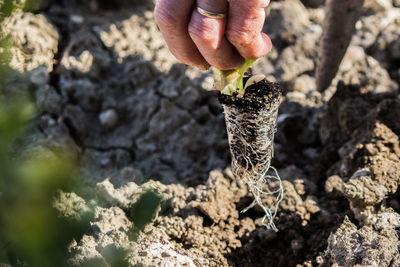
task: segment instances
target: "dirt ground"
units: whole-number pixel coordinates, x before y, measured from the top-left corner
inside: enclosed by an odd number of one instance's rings
[[[70,245],[71,264],[78,265],[94,259],[106,262],[105,252],[111,247],[126,249],[131,266],[400,266],[399,246],[400,206],[398,189],[400,181],[400,88],[400,2],[396,0],[366,1],[362,18],[356,25],[357,31],[332,85],[323,95],[315,90],[315,71],[318,41],[321,34],[324,14],[322,0],[297,0],[271,1],[264,29],[274,43],[274,50],[256,63],[253,72],[266,74],[269,80],[280,82],[286,91],[279,112],[272,165],[278,169],[285,191],[275,222],[278,232],[266,229],[260,222],[264,212],[255,208],[245,213],[239,212],[252,202],[252,197],[243,181],[234,178],[230,169],[230,158],[224,116],[213,87],[214,82],[213,70],[204,72],[179,64],[169,52],[154,21],[152,1],[60,0],[43,7],[36,13],[17,13],[8,21],[9,33],[27,57],[16,52],[12,62],[14,68],[27,73],[40,113],[27,138],[32,143],[50,151],[60,147],[67,147],[70,154],[83,163],[81,175],[88,185],[89,200],[74,193],[62,193],[56,207],[66,216],[76,216],[90,208],[96,212],[91,231]],[[129,237],[130,228],[135,227],[135,219],[129,218],[128,208],[146,189],[155,189],[161,194],[164,204],[151,224],[146,225],[134,242]]]

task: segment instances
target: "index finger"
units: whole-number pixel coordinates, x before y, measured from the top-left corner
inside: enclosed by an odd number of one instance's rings
[[[229,4],[229,14],[226,35],[229,42],[235,46],[238,51],[244,58],[253,59],[261,57],[267,54],[271,50],[272,46],[271,39],[265,34],[261,32],[265,21],[265,8],[269,5],[269,0],[228,0]]]

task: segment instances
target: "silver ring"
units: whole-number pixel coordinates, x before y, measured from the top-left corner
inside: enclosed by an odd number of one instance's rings
[[[206,17],[216,19],[222,19],[226,17],[227,15],[227,13],[216,13],[205,10],[199,7],[196,8],[196,9],[198,13]]]

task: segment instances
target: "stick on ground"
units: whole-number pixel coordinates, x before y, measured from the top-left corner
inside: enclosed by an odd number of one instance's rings
[[[323,27],[324,31],[319,46],[319,54],[316,73],[317,87],[318,91],[323,91],[328,88],[335,77],[339,68],[340,64],[351,41],[355,29],[355,25],[360,16],[364,0],[327,0],[326,5],[326,14]]]

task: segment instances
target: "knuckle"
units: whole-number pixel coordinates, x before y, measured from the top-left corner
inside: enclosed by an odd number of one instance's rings
[[[165,7],[163,3],[161,2],[154,8],[155,20],[156,22],[159,27],[168,30],[176,29],[176,27],[180,24],[177,20],[169,10],[169,9]]]
[[[243,30],[228,29],[226,33],[227,38],[233,45],[242,47],[246,47],[250,46],[254,39],[254,36],[250,32]]]
[[[194,22],[189,24],[189,29],[188,27],[189,34],[194,41],[200,41],[203,43],[210,44],[212,43],[216,40],[217,36],[213,29],[206,24],[204,23],[200,23]]]

